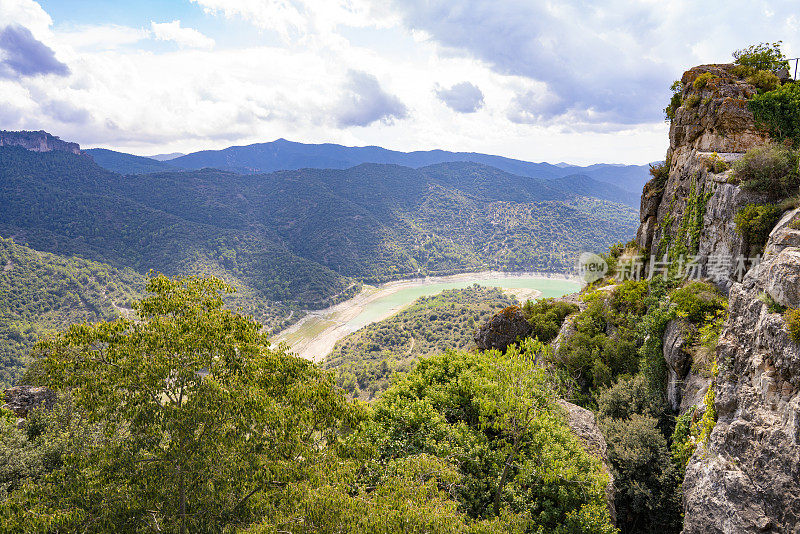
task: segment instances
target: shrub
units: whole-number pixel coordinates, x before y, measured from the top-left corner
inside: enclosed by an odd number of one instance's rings
[[[711,82],[719,79],[719,77],[709,72],[704,72],[697,77],[692,84],[694,89],[699,90],[704,88]]]
[[[725,304],[724,297],[710,284],[705,282],[695,281],[687,284],[680,288],[673,290],[670,294],[670,300],[674,304],[677,315],[685,318],[689,321],[695,324],[705,323],[707,319],[714,316],[718,311],[724,308]]]
[[[798,157],[797,153],[784,146],[772,144],[754,147],[747,151],[743,157],[734,163],[734,176],[744,189],[767,193],[774,197],[782,198],[790,195],[795,192],[800,184],[800,176],[798,176]]]
[[[782,212],[780,206],[770,205],[762,205],[750,204],[739,210],[734,219],[737,230],[744,238],[750,251],[759,250],[763,249],[770,233],[781,216]]]
[[[681,525],[681,505],[679,472],[674,463],[667,442],[658,427],[658,419],[644,415],[634,414],[629,418],[600,421],[608,447],[608,456],[613,470],[616,491],[615,500],[618,522],[623,532],[656,533],[679,532]]]
[[[729,168],[728,163],[723,159],[715,152],[707,159],[707,169],[712,172],[716,174],[722,173]]]
[[[602,391],[598,397],[598,419],[628,419],[634,414],[638,414],[658,417],[666,408],[661,397],[652,395],[642,374],[638,374],[632,377],[623,376],[611,387]]]
[[[645,298],[649,290],[647,281],[639,281],[627,280],[619,284],[615,290],[609,301],[610,306],[616,313],[641,315],[645,313],[646,309]]]
[[[761,43],[744,49],[733,51],[733,56],[736,64],[751,68],[757,70],[776,71],[784,68],[788,69],[788,62],[782,52],[781,47],[782,41],[778,41],[773,43]]]
[[[696,446],[695,438],[691,434],[691,426],[695,416],[696,411],[696,407],[693,406],[677,418],[672,437],[672,442],[670,448],[672,452],[672,457],[674,462],[681,472],[681,478],[685,473],[685,468]]]
[[[577,305],[571,303],[549,299],[542,299],[534,303],[528,300],[522,309],[533,329],[531,336],[537,338],[540,342],[545,343],[549,342],[557,336],[564,321],[567,316],[580,310]]]
[[[686,106],[689,108],[693,108],[697,107],[700,103],[701,99],[699,95],[695,94],[688,97],[686,101]]]
[[[669,87],[673,94],[672,95],[669,103],[664,110],[665,116],[665,120],[670,121],[675,119],[675,111],[682,105],[682,97],[683,85],[681,81],[677,80]]]
[[[746,82],[754,86],[761,92],[766,92],[776,90],[780,85],[780,80],[774,73],[763,70],[759,70],[747,77]]]
[[[765,292],[763,292],[758,295],[758,300],[759,300],[766,305],[769,313],[783,313],[786,311],[786,307],[780,304],[769,294]]]
[[[740,78],[746,78],[752,75],[756,72],[756,69],[745,65],[736,65],[729,70],[730,74],[735,77]]]
[[[723,309],[718,310],[717,313],[698,329],[698,344],[694,347],[693,362],[693,368],[705,376],[710,377],[713,371],[713,367],[716,360],[716,351],[724,322],[727,317],[727,303],[725,303]]]
[[[800,309],[793,308],[786,311],[784,315],[784,319],[786,320],[788,328],[789,328],[790,336],[795,343],[800,343]]]
[[[670,160],[668,159],[662,163],[650,164],[649,172],[652,178],[652,181],[656,189],[662,189],[666,183],[669,175],[670,165]]]
[[[791,139],[795,146],[800,146],[800,84],[788,83],[772,91],[756,95],[748,103],[748,108],[753,114],[757,124],[766,128],[773,138],[779,140]]]

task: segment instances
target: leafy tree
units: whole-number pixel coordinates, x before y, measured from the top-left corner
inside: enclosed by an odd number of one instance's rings
[[[545,343],[549,342],[557,336],[564,321],[567,316],[578,311],[578,306],[571,303],[549,299],[541,299],[537,301],[527,301],[523,307],[523,311],[527,319],[533,328],[531,336],[537,338],[540,342]]]
[[[681,526],[680,501],[678,470],[674,464],[666,440],[658,427],[659,420],[648,415],[633,414],[627,419],[606,419],[601,422],[608,447],[609,459],[612,465],[618,494],[615,499],[618,523],[623,533],[658,533],[679,531]]]
[[[781,50],[782,41],[778,41],[773,43],[761,43],[756,45],[752,45],[744,49],[733,51],[734,63],[757,70],[776,71],[784,68],[788,69],[788,62]]]
[[[787,83],[774,90],[756,95],[747,103],[749,109],[753,114],[757,124],[765,127],[771,136],[777,140],[791,140],[795,146],[800,146],[800,85],[796,83]]]
[[[317,459],[335,450],[343,425],[355,424],[356,412],[335,388],[330,377],[309,362],[269,348],[267,338],[258,322],[224,309],[222,295],[233,289],[214,278],[169,279],[161,275],[151,278],[146,289],[153,293],[135,306],[139,321],[120,319],[113,322],[77,325],[38,346],[37,374],[51,387],[70,393],[76,408],[95,431],[74,432],[77,444],[63,460],[63,465],[15,496],[4,508],[9,523],[32,529],[55,524],[66,530],[107,531],[136,531],[146,527],[156,530],[205,531],[252,521],[257,509],[270,509],[270,499],[288,485],[305,478]]]
[[[563,417],[554,406],[558,382],[537,363],[548,349],[540,343],[529,338],[521,348],[512,345],[506,352],[452,353],[422,359],[412,371],[398,380],[375,404],[375,418],[360,431],[380,454],[375,461],[378,467],[399,459],[425,454],[454,462],[461,476],[461,483],[453,487],[460,509],[473,519],[482,520],[516,516],[528,521],[527,532],[613,532],[605,502],[605,485],[608,480],[602,473],[599,461],[588,453],[565,425]]]

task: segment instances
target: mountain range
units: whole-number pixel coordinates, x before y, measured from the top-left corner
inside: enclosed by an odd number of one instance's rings
[[[16,256],[31,258],[42,252],[54,255],[48,264],[84,262],[68,271],[109,272],[115,286],[126,286],[126,278],[113,273],[130,271],[140,277],[152,270],[171,275],[216,274],[239,288],[229,304],[256,317],[271,329],[279,329],[300,317],[304,309],[324,307],[355,295],[362,285],[415,276],[494,269],[568,272],[581,250],[604,250],[611,243],[630,240],[640,219],[625,190],[580,175],[547,179],[515,175],[484,164],[463,161],[438,163],[418,168],[382,163],[364,163],[345,169],[306,168],[243,174],[221,169],[175,170],[156,160],[98,150],[82,151],[43,132],[26,132],[17,138],[5,131],[5,146],[0,146],[0,236],[30,252]],[[18,333],[12,353],[4,355],[8,368],[20,368],[19,359],[35,333],[57,322],[55,318],[41,324],[36,311],[13,312],[14,291],[0,292],[0,308]],[[14,287],[21,280],[49,280],[50,267],[25,267],[11,259],[0,270],[0,287]],[[107,309],[99,290],[85,291],[73,283],[67,299],[62,293],[55,302],[81,302],[86,309]],[[109,157],[129,170],[122,175],[101,166]],[[140,280],[135,287],[123,288],[122,295],[135,295],[142,289]],[[107,280],[109,276],[90,274],[80,278]],[[48,312],[57,317],[58,305]]]
[[[510,158],[471,152],[452,152],[440,150],[401,152],[374,146],[360,147],[349,147],[336,144],[306,144],[279,139],[272,142],[230,147],[220,150],[205,150],[167,159],[161,155],[156,158],[148,158],[102,149],[87,149],[87,153],[93,156],[98,164],[110,170],[123,174],[136,174],[169,170],[195,170],[205,168],[213,168],[246,174],[310,168],[345,169],[364,163],[392,164],[415,168],[425,167],[433,164],[465,161],[487,165],[520,176],[543,179],[554,179],[574,175],[581,175],[632,193],[638,203],[638,197],[644,184],[649,178],[649,165],[631,165],[597,164],[583,167],[565,164],[534,163]]]

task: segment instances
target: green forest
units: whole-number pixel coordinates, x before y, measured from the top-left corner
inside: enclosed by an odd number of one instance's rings
[[[26,356],[40,336],[49,332],[65,328],[73,323],[92,322],[112,319],[132,312],[131,303],[143,295],[147,278],[129,269],[118,269],[102,264],[77,258],[68,258],[36,251],[0,237],[0,385],[9,386],[18,378],[24,366]]]
[[[33,411],[22,429],[10,413],[0,418],[0,521],[9,532],[324,532],[361,533],[424,532],[610,534],[615,532],[606,503],[609,476],[600,462],[569,429],[556,397],[566,391],[561,380],[539,363],[551,350],[533,339],[505,352],[449,352],[423,359],[371,405],[349,400],[330,375],[310,362],[270,347],[260,323],[224,308],[224,296],[234,289],[215,278],[170,279],[160,275],[148,280],[147,296],[133,304],[135,317],[74,325],[38,344],[26,378],[60,393],[54,409]]]
[[[239,288],[228,300],[232,308],[254,316],[274,333],[299,318],[304,310],[322,308],[354,296],[362,285],[412,276],[455,273],[487,268],[562,272],[570,268],[579,249],[601,250],[612,242],[633,233],[637,220],[633,208],[591,197],[578,196],[548,185],[547,181],[520,177],[478,164],[453,163],[415,169],[391,165],[366,164],[347,170],[310,169],[259,175],[243,175],[210,169],[122,176],[98,167],[90,157],[57,151],[38,153],[15,147],[0,147],[0,235],[27,249],[29,259],[39,257],[109,273],[119,291],[137,296],[150,269],[170,275],[214,275]],[[39,287],[62,287],[63,274],[53,274],[40,263],[11,262],[18,267],[4,274],[3,283],[15,288],[3,311],[3,378],[7,384],[18,375],[23,352],[44,328],[62,326],[81,319],[111,319],[107,300],[117,298],[113,288],[104,296],[81,283],[47,301],[55,307],[39,318],[29,296],[19,300],[17,292],[34,295]],[[105,276],[86,275],[89,280],[106,280]]]

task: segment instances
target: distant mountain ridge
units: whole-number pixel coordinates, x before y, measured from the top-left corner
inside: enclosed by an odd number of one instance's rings
[[[94,156],[98,164],[109,170],[123,174],[139,174],[169,169],[158,165],[167,165],[171,169],[195,170],[205,168],[213,168],[245,174],[257,174],[285,170],[296,170],[308,168],[327,169],[346,169],[365,163],[392,164],[415,168],[419,168],[442,163],[469,162],[487,165],[515,175],[549,180],[578,174],[632,193],[638,197],[644,184],[649,178],[649,165],[596,164],[584,167],[566,164],[535,163],[509,158],[472,152],[452,152],[440,150],[401,152],[375,146],[351,147],[335,144],[306,144],[279,139],[271,142],[229,147],[221,150],[205,150],[167,159],[162,154],[157,157],[163,161],[101,149],[91,149],[86,151]]]
[[[255,173],[306,168],[321,168],[344,169],[363,163],[395,164],[414,168],[418,168],[440,163],[466,161],[488,165],[516,175],[547,179],[553,179],[575,174],[582,174],[599,181],[609,183],[639,195],[644,184],[648,179],[648,165],[638,165],[624,166],[612,164],[597,164],[586,167],[553,165],[549,163],[535,163],[499,156],[470,152],[452,152],[440,150],[401,152],[375,146],[351,147],[335,144],[305,144],[279,139],[273,142],[231,147],[220,150],[209,150],[192,153],[170,160],[170,164],[187,169],[210,167],[246,173]]]
[[[144,174],[156,172],[177,171],[182,169],[170,164],[151,158],[134,155],[101,148],[85,149],[85,153],[89,154],[99,166],[120,174]]]

